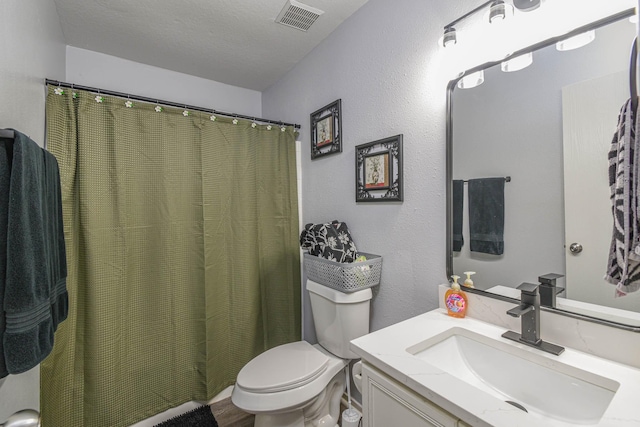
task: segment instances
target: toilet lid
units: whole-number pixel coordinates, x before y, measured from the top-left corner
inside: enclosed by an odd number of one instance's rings
[[[259,355],[242,368],[237,378],[237,384],[245,390],[264,393],[288,390],[311,382],[324,372],[329,362],[329,358],[304,340],[275,347]]]

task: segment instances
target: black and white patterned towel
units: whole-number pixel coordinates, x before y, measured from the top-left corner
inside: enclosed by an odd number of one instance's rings
[[[609,161],[609,174],[610,194],[614,224],[608,265],[605,280],[616,285],[616,295],[621,296],[640,290],[640,236],[639,229],[640,199],[639,195],[640,163],[639,157],[640,153],[640,138],[636,138],[637,122],[629,99],[620,111],[617,129],[612,141],[608,157]]]
[[[346,223],[335,220],[330,223],[318,224],[307,224],[302,232],[300,236],[300,245],[303,250],[307,250],[309,254],[342,263],[350,263],[354,261],[357,256],[357,250]]]

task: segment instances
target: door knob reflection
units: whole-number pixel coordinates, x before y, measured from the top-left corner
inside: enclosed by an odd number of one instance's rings
[[[570,252],[574,254],[578,254],[578,253],[582,252],[583,248],[581,244],[577,243],[572,243],[569,248]]]

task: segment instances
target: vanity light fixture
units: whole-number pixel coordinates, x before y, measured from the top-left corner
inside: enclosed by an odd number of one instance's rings
[[[444,31],[444,34],[442,40],[442,44],[445,48],[456,44],[457,42],[457,36],[456,29],[453,27],[446,27]]]
[[[519,10],[527,12],[532,11],[540,7],[541,1],[542,0],[513,0],[513,3],[515,7]]]
[[[456,87],[463,89],[469,89],[478,86],[484,82],[484,70],[479,70],[479,71],[466,75],[459,80]]]
[[[438,41],[442,46],[447,47],[456,44],[457,40],[457,34],[454,26],[460,23],[464,20],[480,11],[485,10],[484,19],[488,19],[490,23],[495,24],[503,21],[513,14],[513,6],[503,0],[488,0],[479,6],[456,19],[445,26],[443,37]],[[528,11],[537,8],[540,4],[540,0],[523,0],[519,1],[514,0],[514,5],[521,11]]]
[[[595,33],[594,29],[589,31],[585,32],[558,42],[556,44],[556,49],[559,51],[567,51],[580,48],[592,42],[595,38]]]
[[[512,13],[513,9],[502,0],[496,0],[491,3],[489,10],[489,16],[488,18],[490,23],[497,23],[502,21],[507,18],[508,14]]]
[[[521,70],[527,67],[533,63],[533,55],[531,51],[526,53],[506,60],[501,63],[501,70],[504,72],[513,72]]]

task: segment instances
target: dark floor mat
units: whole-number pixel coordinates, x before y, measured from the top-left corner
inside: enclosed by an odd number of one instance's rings
[[[202,406],[200,407],[156,425],[155,427],[218,427],[218,424],[213,415],[209,406]]]

